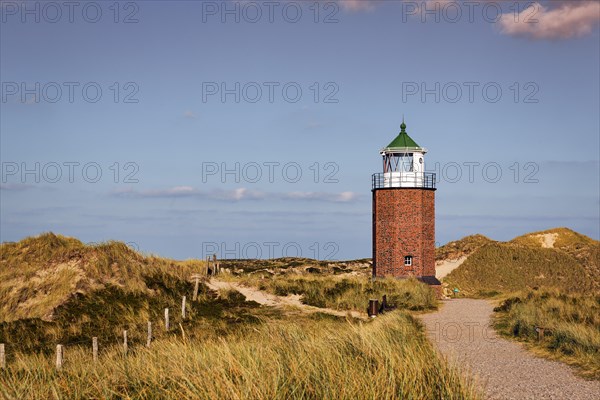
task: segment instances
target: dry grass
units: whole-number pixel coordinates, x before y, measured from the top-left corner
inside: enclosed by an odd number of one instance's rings
[[[449,285],[460,288],[463,295],[475,297],[485,297],[538,288],[551,289],[555,288],[572,293],[592,291],[600,294],[600,242],[566,228],[556,228],[548,230],[530,233],[515,238],[508,242],[495,242],[480,235],[469,236],[436,249],[436,259],[441,260],[458,258],[464,255],[470,255],[460,267],[444,278]]]
[[[255,274],[259,276],[269,277],[274,275],[295,273],[302,274],[325,275],[340,275],[349,274],[367,277],[371,276],[371,259],[350,260],[344,261],[318,260],[306,258],[290,257],[270,259],[226,259],[220,261],[223,269],[235,275]]]
[[[527,342],[536,352],[567,363],[579,367],[583,376],[600,379],[600,296],[580,295],[567,295],[554,291],[537,292],[537,291],[506,299],[497,309],[496,328],[503,335]],[[544,340],[538,341],[536,327],[545,327]]]
[[[128,293],[142,293],[151,294],[152,289],[148,287],[148,277],[162,276],[166,279],[185,281],[194,272],[203,271],[206,265],[201,261],[190,260],[180,262],[153,256],[143,256],[120,242],[107,242],[92,246],[86,245],[76,239],[50,233],[28,238],[16,243],[0,243],[0,322],[29,318],[52,319],[56,308],[66,303],[74,293],[86,294],[109,287],[117,287]]]
[[[600,276],[600,242],[592,239],[586,236],[566,228],[556,228],[548,230],[532,233],[517,237],[510,242],[518,245],[530,247],[541,247],[540,236],[549,234],[554,235],[556,239],[553,245],[555,248],[568,254],[575,258],[585,269],[587,279],[594,281],[598,281]],[[598,287],[600,290],[600,283]]]
[[[445,260],[458,259],[464,256],[467,256],[484,245],[495,242],[494,241],[481,234],[467,236],[459,240],[450,242],[440,247],[436,248],[436,260]]]
[[[157,342],[149,349],[138,347],[125,358],[117,347],[105,351],[97,365],[93,365],[88,349],[67,349],[65,369],[55,372],[50,358],[37,355],[19,355],[9,363],[9,370],[0,373],[0,394],[5,399],[50,398],[115,398],[286,399],[473,399],[481,398],[472,385],[456,368],[450,367],[434,351],[413,319],[407,315],[397,311],[363,324],[329,319],[296,318],[292,321],[282,321],[261,325],[257,328],[243,331],[227,339],[219,338],[190,341],[171,339]]]
[[[597,291],[599,287],[598,277],[592,277],[587,274],[586,270],[576,258],[561,250],[547,248],[523,246],[507,243],[491,243],[483,246],[470,255],[462,265],[444,278],[444,282],[448,283],[452,287],[458,287],[463,295],[478,297],[539,288],[550,289],[555,288],[568,293],[573,293],[589,291]]]
[[[437,302],[434,291],[428,286],[414,279],[384,279],[372,280],[366,277],[348,277],[312,276],[288,274],[275,276],[269,279],[251,276],[232,278],[247,286],[253,286],[276,295],[285,296],[292,294],[302,295],[302,302],[309,305],[334,309],[343,311],[348,310],[365,311],[370,299],[381,299],[385,294],[389,304],[398,308],[413,310],[412,311],[437,309]]]
[[[548,234],[555,234],[556,239],[553,245],[553,247],[569,252],[571,252],[586,246],[596,244],[598,242],[584,235],[567,228],[561,227],[563,228],[555,228],[543,231],[533,232],[514,238],[511,243],[535,247],[541,247],[541,241],[540,236]]]

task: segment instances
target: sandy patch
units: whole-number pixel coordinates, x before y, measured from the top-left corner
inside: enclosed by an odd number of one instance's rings
[[[436,278],[441,279],[443,278],[455,269],[459,267],[467,258],[467,256],[463,256],[458,259],[452,260],[445,260],[440,262],[436,262]]]
[[[545,233],[547,234],[543,234],[535,235],[535,237],[539,238],[541,244],[543,248],[554,248],[554,244],[558,236],[558,233]]]

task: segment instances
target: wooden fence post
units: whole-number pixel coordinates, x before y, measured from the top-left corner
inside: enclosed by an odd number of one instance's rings
[[[538,335],[537,340],[538,338],[538,342],[539,341],[543,340],[545,331],[544,333],[545,328],[541,327],[536,327],[535,329]]]
[[[169,321],[169,309],[167,308],[166,307],[164,312],[165,318],[165,327],[166,331],[169,331],[169,326],[170,328]]]
[[[93,361],[96,362],[97,362],[98,356],[98,339],[97,337],[93,337],[92,339],[93,355]]]
[[[379,300],[377,299],[370,299],[369,301],[369,305],[367,310],[368,314],[369,317],[374,318],[377,316],[379,308]]]
[[[182,299],[182,304],[181,309],[182,319],[185,319],[186,317],[186,296],[183,296]]]
[[[57,370],[61,370],[63,365],[63,346],[59,344],[56,349],[56,368]]]
[[[5,353],[5,344],[1,343],[0,346],[0,369],[4,369],[6,368]]]
[[[193,297],[193,301],[196,301],[198,296],[199,286],[199,279],[196,275],[195,282],[195,284]]]
[[[123,345],[124,353],[127,354],[128,350],[127,329],[126,331],[125,329],[123,332],[123,341],[124,339]]]
[[[146,346],[149,347],[150,347],[152,338],[152,322],[148,321],[147,334],[147,341]]]

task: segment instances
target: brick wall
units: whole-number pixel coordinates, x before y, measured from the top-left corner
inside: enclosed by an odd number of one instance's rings
[[[373,189],[373,276],[380,277],[435,276],[435,190],[406,188],[393,188],[391,189]],[[412,267],[404,267],[404,257],[409,255],[413,257]]]

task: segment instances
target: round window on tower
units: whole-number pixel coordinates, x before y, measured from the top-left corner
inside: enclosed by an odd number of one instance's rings
[[[419,159],[419,163],[422,164],[423,163],[423,159],[421,156]]]

